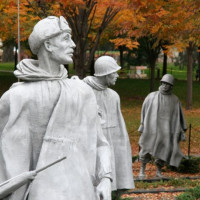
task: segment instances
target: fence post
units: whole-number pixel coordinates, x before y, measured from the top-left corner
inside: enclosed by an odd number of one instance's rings
[[[191,123],[189,126],[189,134],[188,147],[188,159],[190,156],[190,151],[191,137]]]

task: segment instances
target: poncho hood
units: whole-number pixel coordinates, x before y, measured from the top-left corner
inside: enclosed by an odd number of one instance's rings
[[[68,77],[68,73],[66,69],[65,69],[63,65],[60,65],[60,70],[59,74],[55,75],[49,73],[45,71],[39,67],[39,63],[38,60],[28,59],[23,59],[17,66],[17,70],[14,71],[14,75],[18,78],[25,81],[33,81],[50,80],[58,80],[63,79]]]
[[[84,77],[83,81],[93,88],[99,91],[101,91],[107,89],[108,87],[103,85],[99,83],[98,84],[97,78],[92,76],[89,76],[85,78]]]

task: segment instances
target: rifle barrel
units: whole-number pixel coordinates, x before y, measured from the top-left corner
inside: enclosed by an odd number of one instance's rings
[[[36,171],[36,173],[38,173],[44,170],[57,163],[62,161],[62,160],[66,159],[66,156],[65,156],[61,158],[43,167],[34,171]]]

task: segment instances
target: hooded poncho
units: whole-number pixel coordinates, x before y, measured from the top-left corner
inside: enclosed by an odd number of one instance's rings
[[[92,87],[95,94],[102,118],[103,123],[102,126],[103,132],[107,139],[111,147],[112,169],[112,176],[113,180],[112,185],[112,190],[121,189],[130,189],[134,188],[134,185],[132,169],[132,155],[131,150],[130,143],[124,120],[121,112],[119,95],[115,91],[104,86],[100,84],[96,81],[96,77],[86,77],[84,80],[88,85]]]
[[[25,196],[29,193],[28,200],[61,200],[65,199],[76,200],[96,200],[95,187],[103,177],[111,177],[110,148],[102,132],[97,112],[97,104],[92,89],[80,80],[72,80],[67,78],[67,71],[61,66],[59,75],[55,76],[49,74],[38,67],[38,62],[28,59],[22,61],[19,65],[15,75],[22,80],[27,81],[15,84],[4,94],[0,100],[0,182],[3,182],[26,171],[38,169],[66,155],[67,159],[57,164],[38,174],[29,186],[25,185],[12,194],[9,199],[16,200],[23,200]]]
[[[157,92],[153,92],[148,95],[144,101],[142,108],[141,117],[141,124],[138,130],[141,134],[139,141],[139,144],[141,148],[139,155],[143,156],[148,153],[154,157],[162,160],[168,163],[169,165],[178,167],[183,156],[180,148],[179,143],[181,136],[187,128],[184,117],[181,105],[178,99],[175,95],[171,94],[165,94],[158,91]]]

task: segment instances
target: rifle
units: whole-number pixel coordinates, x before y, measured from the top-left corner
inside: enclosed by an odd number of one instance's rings
[[[0,184],[0,199],[2,199],[4,198],[16,190],[20,187],[27,183],[32,179],[34,179],[34,175],[35,176],[42,171],[63,160],[67,158],[65,157],[63,157],[39,169],[31,171],[25,172],[6,181]]]

